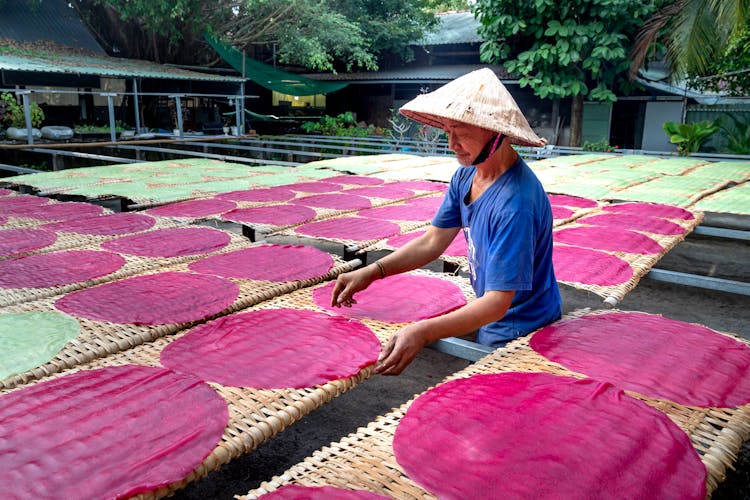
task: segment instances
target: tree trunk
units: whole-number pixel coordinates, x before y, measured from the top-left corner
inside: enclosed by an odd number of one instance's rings
[[[576,95],[572,97],[571,108],[571,119],[570,130],[569,147],[580,147],[581,145],[582,124],[583,116],[583,95]]]

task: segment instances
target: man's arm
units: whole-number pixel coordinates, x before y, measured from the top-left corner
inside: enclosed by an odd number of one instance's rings
[[[397,274],[422,267],[439,257],[451,243],[461,228],[440,228],[433,226],[429,226],[426,232],[422,235],[378,261],[382,267],[383,273],[377,264],[373,263],[363,268],[339,276],[333,288],[331,302],[331,306],[350,305],[357,302],[353,298],[355,293],[365,289],[374,281],[386,275]]]
[[[456,310],[444,315],[420,321],[412,324],[395,333],[383,349],[374,372],[386,375],[398,375],[407,367],[425,345],[440,339],[469,333],[487,324],[501,319],[510,307],[515,291],[488,291],[480,298]]]

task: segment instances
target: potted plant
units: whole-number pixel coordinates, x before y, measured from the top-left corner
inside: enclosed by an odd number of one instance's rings
[[[2,102],[2,112],[0,115],[0,122],[8,128],[6,132],[9,138],[16,139],[21,139],[27,136],[26,127],[26,120],[24,108],[11,93],[7,92],[0,95],[0,102]],[[38,129],[42,124],[45,118],[44,113],[41,108],[37,103],[33,102],[29,105],[32,129],[32,134],[36,137],[41,137],[41,131]]]

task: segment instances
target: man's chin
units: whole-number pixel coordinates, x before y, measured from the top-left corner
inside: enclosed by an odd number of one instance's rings
[[[465,166],[471,166],[472,164],[471,158],[467,155],[456,155],[456,158],[460,165]]]

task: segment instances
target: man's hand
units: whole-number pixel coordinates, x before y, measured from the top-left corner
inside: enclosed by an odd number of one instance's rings
[[[367,288],[380,274],[379,270],[374,264],[351,272],[345,273],[338,276],[332,291],[331,302],[331,306],[336,307],[344,306],[349,307],[357,302],[354,298],[354,294]],[[373,267],[376,274],[373,273]]]
[[[424,346],[428,343],[427,332],[422,323],[418,322],[410,325],[397,332],[392,336],[379,357],[378,362],[375,368],[375,373],[386,375],[399,375],[413,360]]]

